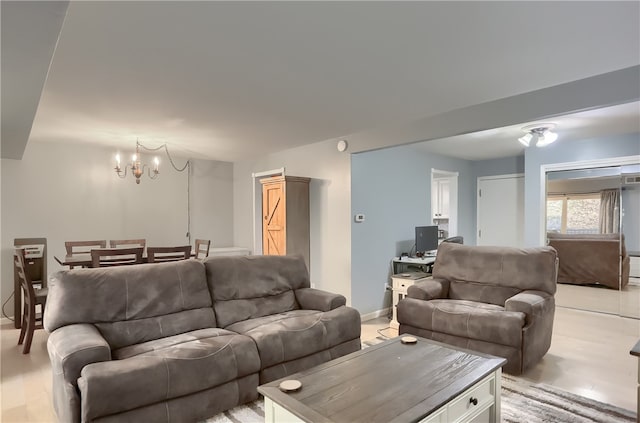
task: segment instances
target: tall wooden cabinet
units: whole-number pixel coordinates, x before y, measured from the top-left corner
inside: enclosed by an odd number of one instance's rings
[[[306,265],[309,269],[310,241],[309,183],[311,178],[289,176],[278,176],[261,179],[262,187],[262,216],[263,220],[262,231],[263,255],[281,255],[300,254],[304,257]]]

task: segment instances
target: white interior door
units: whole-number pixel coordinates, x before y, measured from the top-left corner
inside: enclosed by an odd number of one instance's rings
[[[503,176],[487,177],[478,178],[477,225],[478,230],[477,245],[485,245],[522,247],[524,243],[524,175],[504,175]]]

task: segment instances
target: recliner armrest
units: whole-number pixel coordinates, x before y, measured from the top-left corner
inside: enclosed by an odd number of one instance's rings
[[[346,305],[346,298],[341,295],[332,293],[325,291],[312,288],[301,288],[294,291],[296,299],[303,310],[304,309],[324,311],[329,311],[342,306]]]
[[[80,376],[82,369],[87,365],[91,363],[107,361],[111,361],[111,350],[109,345],[94,325],[90,324],[75,324],[61,327],[53,331],[49,336],[47,343],[47,347],[54,375],[61,375],[65,381],[77,387],[77,381]]]
[[[526,316],[527,325],[537,316],[546,312],[546,310],[550,302],[555,305],[554,297],[550,294],[542,291],[530,290],[526,290],[517,294],[506,300],[505,305],[505,311],[512,311],[523,312]]]
[[[449,281],[444,279],[436,279],[434,278],[419,282],[409,287],[407,291],[407,297],[423,300],[429,300],[443,298],[448,298],[449,285]]]

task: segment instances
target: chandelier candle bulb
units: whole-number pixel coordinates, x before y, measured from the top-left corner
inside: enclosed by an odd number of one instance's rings
[[[130,171],[135,180],[136,184],[140,184],[142,176],[145,174],[145,168],[147,174],[150,179],[156,179],[159,174],[159,167],[160,159],[156,155],[153,159],[153,166],[143,162],[140,153],[141,148],[148,151],[153,151],[161,149],[164,149],[171,165],[177,172],[182,172],[188,169],[190,165],[189,159],[182,168],[176,166],[168,150],[166,143],[156,148],[148,148],[141,144],[136,139],[136,147],[135,152],[132,156],[132,161],[125,166],[123,170],[121,167],[120,158],[120,154],[116,152],[116,165],[114,169],[118,177],[125,179],[128,171]]]

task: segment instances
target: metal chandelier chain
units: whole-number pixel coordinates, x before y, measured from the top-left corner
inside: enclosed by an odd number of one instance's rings
[[[176,171],[181,172],[185,170],[185,169],[189,166],[190,162],[189,159],[182,168],[177,167],[174,162],[169,152],[167,144],[165,143],[160,146],[156,148],[150,148],[138,142],[136,143],[145,150],[148,151],[156,151],[160,149],[165,148],[164,149],[169,160],[172,166]]]
[[[188,168],[187,177],[187,231],[186,236],[191,244],[191,207],[190,203],[191,193],[191,175],[190,166],[191,162],[188,158],[185,164],[182,168],[176,166],[169,152],[167,142],[158,147],[154,148],[150,148],[136,141],[138,145],[147,151],[156,151],[164,148],[166,154],[172,166],[176,171],[181,172]]]

